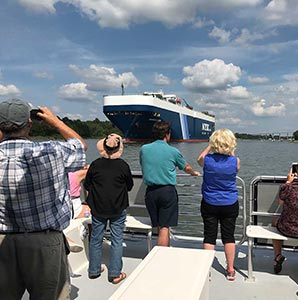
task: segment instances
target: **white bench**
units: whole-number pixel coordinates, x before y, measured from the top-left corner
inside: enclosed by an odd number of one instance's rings
[[[255,279],[253,275],[252,253],[253,247],[253,239],[256,238],[266,239],[277,240],[290,241],[294,241],[298,243],[298,239],[290,238],[283,235],[275,228],[277,227],[270,226],[252,225],[248,225],[246,228],[246,235],[248,238],[248,276],[247,280],[250,281],[254,281]]]
[[[211,250],[193,249],[165,247],[155,246],[152,250],[120,286],[108,300],[150,300],[154,299],[173,300],[205,300],[209,299],[209,272],[214,259],[215,251]]]

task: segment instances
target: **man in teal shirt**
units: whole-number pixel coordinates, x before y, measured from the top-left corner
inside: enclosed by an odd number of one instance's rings
[[[178,149],[169,145],[171,132],[170,132],[170,123],[158,121],[154,124],[153,129],[154,142],[142,146],[140,152],[140,161],[142,169],[144,183],[147,185],[145,200],[146,206],[151,219],[152,227],[158,227],[158,237],[157,246],[169,246],[170,239],[169,234],[169,228],[178,224],[178,195],[175,187],[176,183],[176,170],[177,166],[181,170],[194,176],[200,175],[198,171],[193,170],[191,166],[187,163]]]

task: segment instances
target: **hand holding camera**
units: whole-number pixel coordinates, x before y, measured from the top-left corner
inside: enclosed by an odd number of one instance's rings
[[[32,121],[39,121],[44,120],[39,116],[37,114],[37,113],[41,113],[43,112],[39,109],[32,109],[30,112],[30,117]]]

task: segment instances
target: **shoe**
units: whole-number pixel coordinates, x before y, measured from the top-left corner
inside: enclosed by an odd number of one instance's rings
[[[93,274],[88,274],[89,279],[95,279],[101,276],[101,274],[91,275]]]
[[[235,275],[236,276],[235,270],[234,270],[231,272],[227,270],[226,271],[226,275],[225,273],[227,280],[232,281],[236,280],[235,279]]]
[[[121,272],[119,276],[117,277],[110,277],[109,276],[108,281],[114,284],[118,284],[119,283],[126,278],[127,275],[125,274],[127,273]]]
[[[83,249],[84,248],[78,245],[72,244],[74,245],[70,245],[70,252],[77,253],[82,251]]]
[[[82,251],[83,249],[83,247],[75,243],[69,238],[67,238],[69,246],[69,248],[70,252],[77,253]]]
[[[285,260],[285,257],[283,255],[279,254],[277,255],[276,256],[274,260],[275,261],[274,266],[274,273],[276,274],[280,273],[282,269],[282,265]]]
[[[103,264],[102,263],[101,268],[101,273],[100,273],[98,274],[88,274],[89,279],[95,279],[101,276],[101,274],[102,273],[103,273],[105,269],[105,265]]]

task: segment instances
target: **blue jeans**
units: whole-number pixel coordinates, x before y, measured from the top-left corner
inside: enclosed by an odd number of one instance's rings
[[[121,272],[123,264],[122,260],[123,246],[123,233],[125,225],[126,215],[126,210],[122,211],[121,215],[109,218],[98,217],[92,216],[92,228],[89,249],[89,267],[88,271],[89,275],[99,275],[101,272],[102,250],[102,245],[104,234],[108,220],[109,224],[111,233],[111,249],[109,265],[108,270],[108,277],[111,278],[118,277]]]

